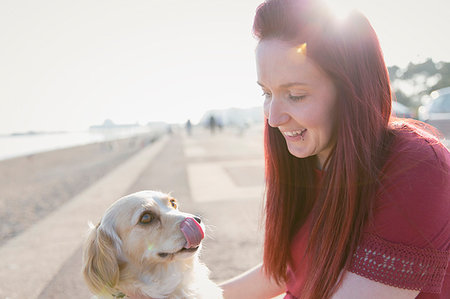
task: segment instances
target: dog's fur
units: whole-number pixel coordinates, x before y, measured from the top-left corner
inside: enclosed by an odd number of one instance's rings
[[[186,243],[186,239],[180,229],[180,223],[187,217],[195,217],[190,214],[180,212],[177,208],[173,198],[166,194],[153,191],[142,191],[124,197],[115,202],[105,213],[100,223],[95,227],[91,227],[85,246],[83,256],[83,271],[84,277],[90,289],[94,294],[108,299],[121,293],[131,298],[209,298],[222,298],[222,290],[208,278],[209,272],[206,266],[199,262],[198,251],[182,250]],[[152,219],[151,223],[141,223],[141,216],[147,213],[151,214]]]

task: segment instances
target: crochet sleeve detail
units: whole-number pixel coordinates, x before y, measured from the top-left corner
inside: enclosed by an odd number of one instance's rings
[[[400,288],[420,291],[430,293],[440,293],[448,264],[450,252],[428,248],[424,249],[390,242],[370,233],[365,233],[359,245],[353,255],[349,271],[364,277],[381,283]]]

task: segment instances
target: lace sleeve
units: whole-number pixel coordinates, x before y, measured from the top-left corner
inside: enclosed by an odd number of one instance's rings
[[[440,293],[448,264],[450,252],[431,249],[425,249],[389,242],[373,234],[365,233],[360,244],[354,254],[349,271],[372,280],[385,284],[401,288],[421,291],[429,293]]]

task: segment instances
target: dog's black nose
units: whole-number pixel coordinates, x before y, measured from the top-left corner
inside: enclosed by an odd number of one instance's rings
[[[201,223],[201,219],[197,216],[193,217],[196,221],[197,222],[200,224]]]

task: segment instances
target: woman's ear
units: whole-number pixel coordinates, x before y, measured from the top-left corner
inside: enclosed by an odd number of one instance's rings
[[[114,238],[101,228],[98,224],[95,228],[91,227],[83,252],[83,272],[84,278],[90,289],[94,294],[114,294],[117,290],[114,289],[119,279],[119,269],[116,252],[116,244],[114,244]]]

